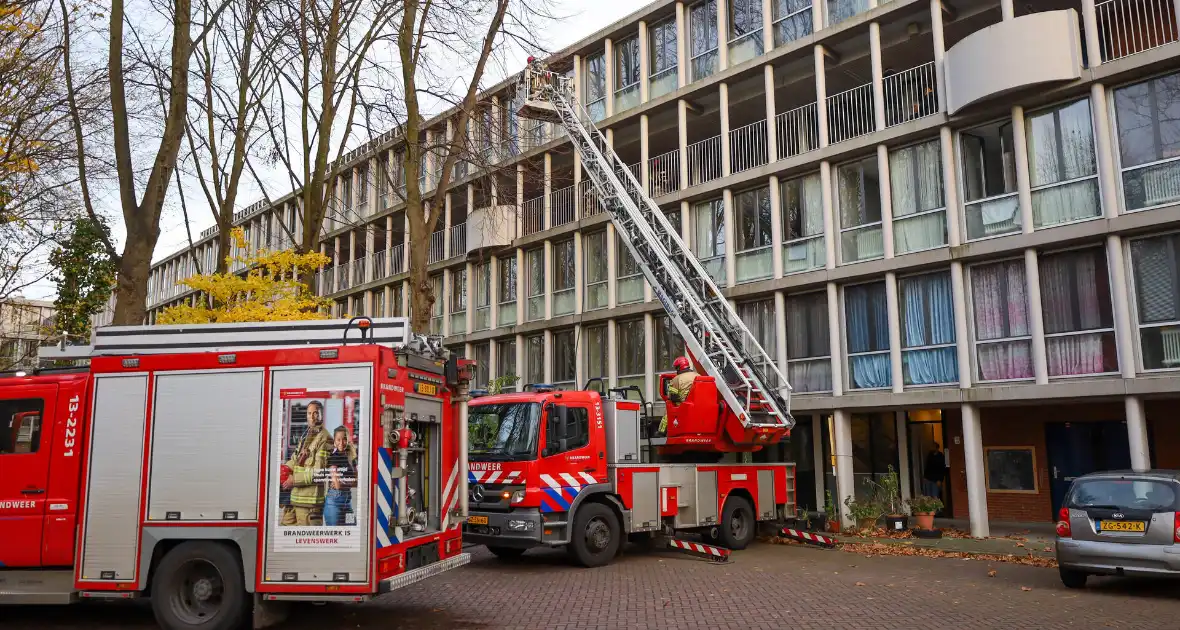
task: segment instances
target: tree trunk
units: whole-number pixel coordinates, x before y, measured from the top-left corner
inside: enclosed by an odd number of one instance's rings
[[[221,274],[227,273],[229,267],[227,260],[231,253],[231,242],[232,218],[231,222],[219,227],[218,240],[218,257],[216,263],[216,273]]]
[[[158,233],[142,239],[129,239],[122,253],[118,270],[115,291],[116,301],[113,319],[114,325],[140,325],[146,323],[148,278],[150,274],[150,264]]]
[[[417,222],[419,230],[425,232],[425,237],[414,234],[415,228],[414,221],[411,221],[410,254],[410,300],[411,330],[420,334],[428,334],[430,330],[430,323],[433,305],[441,297],[433,295],[433,287],[427,272],[430,232],[422,219]]]

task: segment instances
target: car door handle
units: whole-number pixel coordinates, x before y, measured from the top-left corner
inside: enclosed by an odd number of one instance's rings
[[[45,493],[45,490],[40,488],[27,488],[21,491],[22,494],[41,494]]]

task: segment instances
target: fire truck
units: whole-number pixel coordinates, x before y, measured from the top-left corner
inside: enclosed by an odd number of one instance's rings
[[[256,628],[280,620],[287,602],[361,602],[465,564],[460,527],[467,508],[465,422],[471,362],[447,356],[438,339],[412,335],[404,318],[305,321],[301,322],[100,328],[89,346],[43,350],[42,359],[88,359],[88,366],[0,374],[0,604],[65,604],[82,600],[147,598],[163,628],[235,628],[252,618]]]
[[[670,546],[720,559],[752,542],[759,524],[795,515],[794,465],[737,463],[736,454],[754,452],[782,441],[795,423],[789,412],[790,385],[643,186],[612,148],[577,98],[569,79],[531,58],[517,93],[520,116],[555,124],[565,129],[623,244],[640,268],[686,345],[698,375],[685,398],[668,396],[669,375],[660,376],[660,393],[667,415],[666,432],[652,431],[652,407],[644,401],[625,400],[623,392],[554,391],[539,387],[535,391],[476,398],[471,407],[470,474],[472,509],[464,526],[469,542],[483,543],[497,556],[512,557],[535,545],[566,546],[575,560],[586,567],[604,565],[622,548],[624,535],[637,540],[668,534]],[[712,545],[674,538],[681,532],[701,532]]]

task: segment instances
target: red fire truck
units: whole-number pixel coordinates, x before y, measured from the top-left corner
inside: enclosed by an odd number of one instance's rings
[[[256,627],[277,619],[285,601],[359,602],[467,563],[460,537],[467,496],[465,429],[470,362],[447,357],[437,340],[411,335],[405,318],[314,321],[310,322],[102,328],[91,346],[42,352],[46,358],[90,359],[88,367],[0,374],[0,603],[68,604],[82,599],[150,597],[158,621],[164,628],[233,628],[253,614]]]

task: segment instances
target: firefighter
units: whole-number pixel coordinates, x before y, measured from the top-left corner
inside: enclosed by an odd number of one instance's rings
[[[332,440],[331,436],[324,427],[324,407],[320,401],[312,401],[307,406],[307,431],[290,458],[285,465],[291,469],[291,474],[282,485],[284,489],[290,489],[290,506],[284,509],[282,525],[309,526],[322,525],[323,508],[325,497],[325,484],[317,481],[317,473],[326,467]]]
[[[668,397],[672,403],[678,405],[686,399],[698,374],[692,369],[690,361],[685,356],[679,356],[673,362],[673,368],[677,374],[672,378],[668,385]],[[666,412],[658,428],[658,434],[666,435],[668,417]]]

